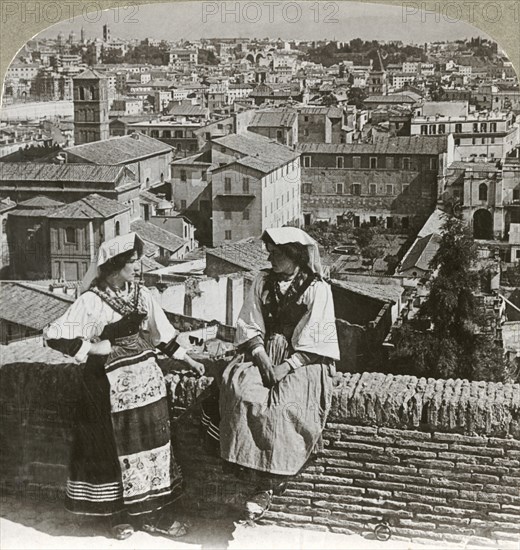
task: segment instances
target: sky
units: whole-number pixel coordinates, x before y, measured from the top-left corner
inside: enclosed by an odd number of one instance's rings
[[[101,38],[103,24],[109,24],[112,38],[152,38],[169,40],[234,37],[279,38],[290,40],[308,40],[331,39],[346,41],[359,37],[365,40],[401,40],[406,43],[421,43],[442,40],[453,40],[487,35],[474,26],[459,19],[460,13],[444,13],[436,20],[436,15],[423,13],[414,6],[419,6],[421,2],[403,2],[403,6],[391,6],[387,4],[363,4],[355,2],[307,2],[261,1],[230,2],[199,1],[152,4],[126,7],[122,3],[119,9],[92,12],[52,26],[37,36],[42,37],[55,37],[60,30],[66,35],[73,29],[79,37],[80,28],[84,27],[87,38]],[[91,2],[93,6],[101,6],[102,2]]]

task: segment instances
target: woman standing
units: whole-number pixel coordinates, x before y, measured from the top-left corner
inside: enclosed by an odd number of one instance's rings
[[[169,356],[183,361],[198,374],[204,373],[204,366],[191,359],[175,340],[177,333],[147,289],[134,281],[140,262],[143,245],[135,232],[101,243],[96,262],[92,265],[83,283],[88,288],[62,316],[47,327],[44,334],[48,345],[73,357],[78,364],[86,361],[82,375],[82,393],[77,411],[77,424],[72,452],[70,477],[67,483],[66,506],[71,512],[88,515],[109,516],[112,520],[111,534],[118,539],[128,538],[134,531],[128,518],[146,518],[143,523],[152,523],[149,514],[172,503],[180,496],[182,477],[173,455],[164,377],[156,361],[156,347]],[[167,532],[173,536],[182,534],[183,526],[176,521]]]
[[[339,359],[334,309],[330,285],[323,280],[317,243],[308,235],[298,228],[286,227],[264,231],[262,238],[267,248],[272,268],[259,274],[253,284],[251,294],[244,304],[238,318],[236,340],[240,354],[228,365],[222,377],[218,409],[209,401],[203,404],[203,421],[209,435],[220,442],[220,455],[226,461],[256,474],[257,490],[246,502],[246,514],[251,519],[257,519],[268,509],[273,494],[280,490],[288,479],[302,469],[319,442],[330,405],[335,360]]]

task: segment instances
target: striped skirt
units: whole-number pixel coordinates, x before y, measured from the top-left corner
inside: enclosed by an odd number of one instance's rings
[[[131,337],[122,345],[115,348],[104,364],[103,357],[91,356],[86,364],[83,376],[83,393],[79,402],[76,430],[72,449],[70,477],[67,483],[66,508],[73,513],[92,515],[111,515],[124,510],[133,516],[154,511],[176,500],[181,495],[182,475],[172,453],[170,425],[164,377],[156,361],[155,353],[140,337]]]

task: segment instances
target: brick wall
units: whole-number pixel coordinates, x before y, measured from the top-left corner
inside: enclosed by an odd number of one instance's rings
[[[324,448],[298,477],[292,480],[286,493],[276,499],[264,521],[284,525],[303,526],[339,532],[364,531],[387,515],[395,536],[486,543],[492,537],[506,542],[520,538],[520,386],[456,380],[438,380],[370,373],[359,374],[343,373],[336,376],[333,402],[324,436]],[[65,363],[61,354],[45,349],[45,363],[40,348],[25,344],[18,362],[12,360],[11,346],[0,348],[3,363],[0,369],[0,460],[2,489],[25,495],[29,493],[46,498],[61,492],[65,482],[72,427],[72,417],[79,380],[79,366]],[[185,506],[199,511],[206,508],[235,513],[253,486],[222,472],[221,461],[205,450],[198,425],[200,412],[197,399],[210,383],[211,378],[184,378],[165,364],[172,416],[175,421],[175,451],[184,473],[186,485]],[[213,373],[214,365],[208,364],[209,375]]]

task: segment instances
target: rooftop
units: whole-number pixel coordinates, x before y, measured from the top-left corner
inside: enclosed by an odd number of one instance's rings
[[[80,158],[97,165],[120,165],[136,161],[141,159],[171,152],[173,148],[160,141],[137,132],[129,136],[114,137],[107,139],[66,148],[65,151],[76,157]]]
[[[250,238],[223,245],[212,249],[206,249],[206,256],[213,256],[235,265],[245,270],[255,272],[270,267],[268,260],[268,254],[260,238]]]
[[[71,296],[60,294],[56,294],[31,283],[12,282],[5,282],[0,284],[0,319],[36,330],[41,330],[48,324],[62,315],[75,299]]]
[[[175,252],[185,244],[185,241],[181,238],[149,222],[141,220],[136,220],[131,223],[131,230],[137,233],[141,239],[147,242],[160,247],[170,252]]]
[[[39,195],[32,198],[18,203],[19,207],[31,209],[40,208],[44,209],[49,208],[61,206],[65,203],[52,199],[43,195]]]
[[[441,236],[435,233],[423,237],[417,238],[415,242],[405,255],[399,268],[400,272],[415,268],[425,271],[430,270],[430,263],[437,251],[439,247]]]
[[[130,207],[115,200],[104,197],[97,194],[92,194],[79,200],[55,209],[47,215],[49,218],[68,219],[92,219],[99,218],[104,219],[109,218],[130,210]]]
[[[437,155],[447,151],[447,136],[419,136],[414,136],[384,137],[378,139],[373,143],[332,144],[316,143],[299,143],[296,149],[302,153],[341,154],[384,154]]]
[[[16,181],[37,182],[41,181],[62,182],[67,182],[76,181],[88,183],[92,182],[97,183],[116,182],[120,177],[124,168],[120,166],[108,165],[101,163],[90,164],[76,163],[54,164],[48,163],[26,162],[5,162],[0,164],[0,181]],[[129,175],[132,173],[126,170],[124,175]]]
[[[293,111],[283,110],[279,110],[275,111],[261,111],[255,113],[249,124],[250,127],[292,127],[297,117],[297,113]]]
[[[355,293],[382,301],[386,303],[397,303],[404,291],[403,287],[395,285],[364,283],[332,279],[331,281],[332,285]]]
[[[285,146],[253,133],[249,132],[244,132],[239,135],[235,134],[230,134],[214,140],[214,143],[218,144],[247,156],[262,158],[262,159],[278,166],[289,162],[299,157],[298,153]]]

